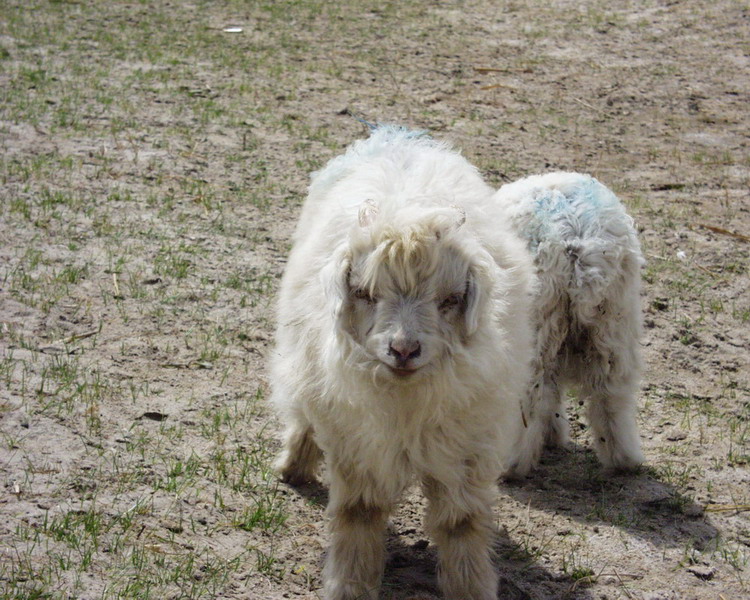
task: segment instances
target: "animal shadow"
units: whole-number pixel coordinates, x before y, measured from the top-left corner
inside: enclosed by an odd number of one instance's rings
[[[386,536],[387,558],[380,596],[381,600],[439,600],[443,598],[437,580],[437,549],[428,539],[424,531],[421,517],[425,508],[425,500],[413,489],[406,497],[390,522]],[[496,565],[500,581],[498,597],[508,600],[593,600],[594,596],[582,585],[569,576],[548,570],[528,558],[522,547],[500,530],[495,541]],[[320,507],[321,517],[328,500],[328,489],[317,481],[291,488],[310,505]]]
[[[595,598],[586,587],[567,575],[553,572],[528,559],[513,559],[524,555],[523,550],[513,541],[503,533],[499,533],[495,543],[496,557],[495,562],[499,577],[498,597],[507,600],[591,600]],[[437,580],[437,549],[424,538],[410,544],[393,528],[388,535],[388,557],[380,598],[384,600],[439,600],[443,598]]]
[[[661,547],[682,547],[688,542],[700,549],[716,538],[719,532],[704,513],[703,508],[673,485],[662,481],[659,471],[652,467],[643,467],[635,473],[605,474],[593,451],[576,446],[571,450],[545,450],[541,463],[524,481],[501,484],[501,491],[520,503],[552,513],[567,515],[577,521],[594,525],[603,524],[612,525]]]

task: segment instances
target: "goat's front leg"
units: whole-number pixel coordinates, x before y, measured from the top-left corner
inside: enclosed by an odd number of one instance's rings
[[[329,506],[331,541],[323,573],[324,585],[324,596],[326,600],[377,600],[385,561],[384,535],[388,518],[393,503],[384,499],[385,495],[363,490],[362,481],[352,476],[348,479],[333,475],[331,484]]]
[[[313,427],[307,422],[296,421],[287,426],[282,453],[275,463],[283,481],[294,486],[298,486],[315,480],[315,475],[319,464],[322,458],[322,452],[315,441]]]
[[[491,508],[495,493],[494,481],[477,482],[468,481],[458,489],[449,487],[432,479],[427,478],[424,483],[424,491],[430,502],[426,517],[426,524],[438,547],[438,576],[440,585],[446,600],[497,600],[498,577],[493,564],[492,543],[494,532]]]

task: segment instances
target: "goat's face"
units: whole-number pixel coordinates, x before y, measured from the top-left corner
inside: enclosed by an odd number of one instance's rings
[[[479,268],[471,261],[471,253],[461,247],[461,236],[456,234],[463,221],[463,215],[454,209],[442,209],[428,214],[425,218],[400,225],[393,219],[385,224],[377,223],[371,227],[365,222],[362,229],[340,252],[338,269],[338,326],[364,350],[365,363],[378,376],[401,382],[414,381],[441,367],[475,331],[482,298]]]

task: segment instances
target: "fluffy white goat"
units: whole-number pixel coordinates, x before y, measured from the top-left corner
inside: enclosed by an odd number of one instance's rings
[[[323,574],[326,599],[377,598],[384,562],[384,534],[388,516],[415,475],[429,501],[425,525],[439,548],[439,580],[447,599],[496,599],[497,577],[491,561],[492,511],[496,482],[522,425],[519,405],[531,374],[531,330],[528,309],[533,268],[523,242],[495,215],[492,193],[471,165],[457,153],[423,135],[394,127],[381,127],[314,175],[281,287],[278,311],[277,351],[272,366],[273,399],[287,428],[279,464],[283,479],[294,484],[312,480],[323,457],[330,482],[328,509],[332,539]]]
[[[494,197],[517,231],[526,239],[533,256],[539,281],[534,310],[537,334],[534,376],[523,409],[526,430],[509,474],[523,476],[537,463],[543,444],[564,445],[569,441],[569,427],[562,401],[568,384],[578,384],[581,400],[586,400],[595,451],[607,469],[631,469],[643,462],[636,422],[636,398],[641,368],[639,336],[641,327],[640,288],[640,268],[643,262],[633,222],[615,195],[593,177],[574,173],[554,173],[531,177],[503,186]]]

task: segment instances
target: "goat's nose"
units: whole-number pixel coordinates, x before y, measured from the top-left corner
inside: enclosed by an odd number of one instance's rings
[[[421,353],[421,347],[419,341],[413,340],[391,340],[389,347],[389,354],[402,361],[406,361],[410,359],[417,358]]]

